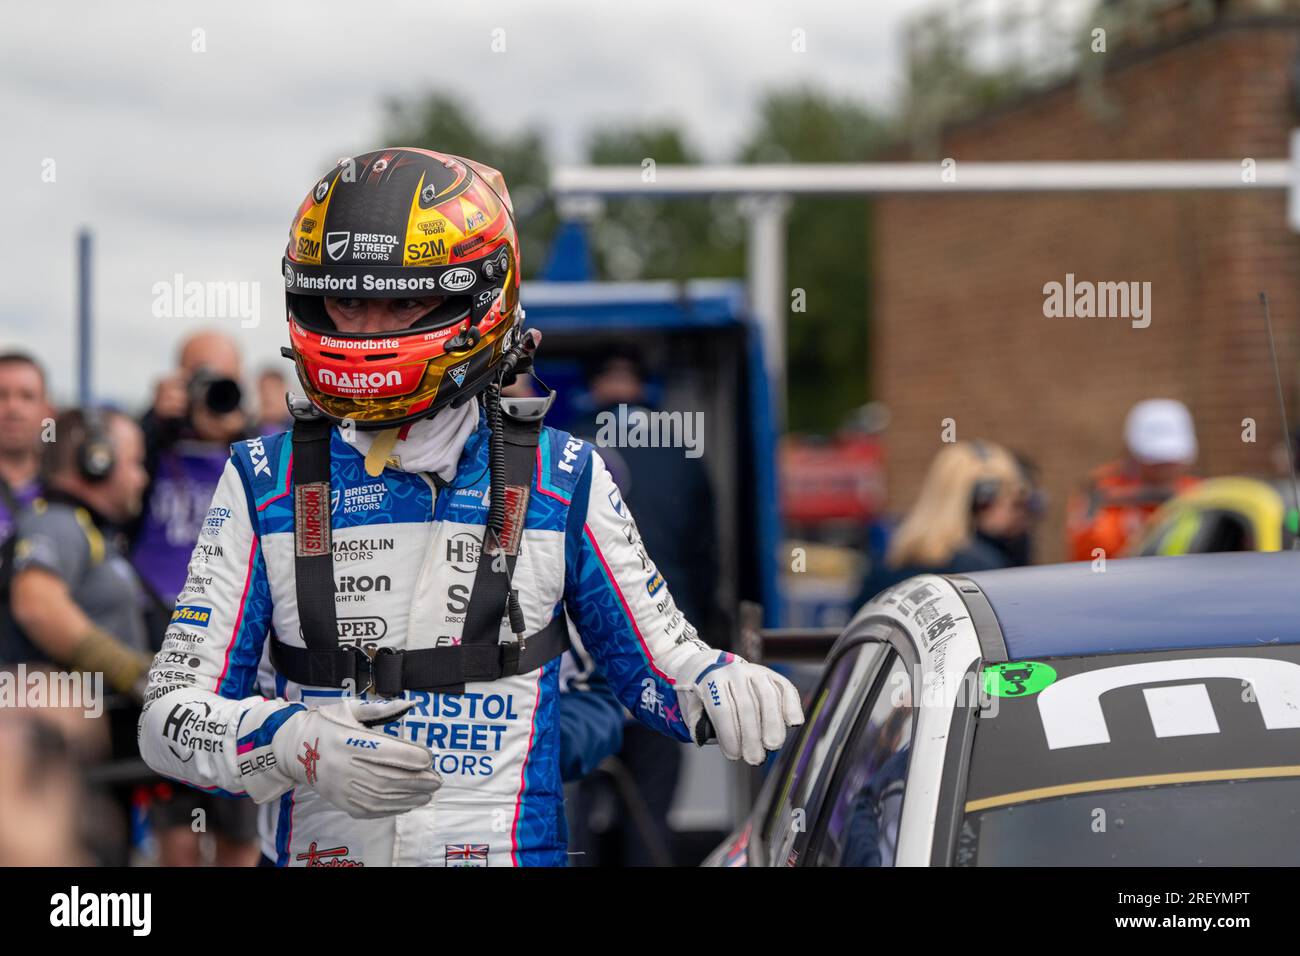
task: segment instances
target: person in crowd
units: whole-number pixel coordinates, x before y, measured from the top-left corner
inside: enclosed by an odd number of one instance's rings
[[[288,429],[293,422],[287,407],[286,395],[290,388],[289,381],[281,368],[273,366],[265,366],[259,373],[256,380],[258,404],[258,420],[253,432],[260,435],[271,434]]]
[[[1071,560],[1094,560],[1099,552],[1107,557],[1119,557],[1130,540],[1140,533],[1155,510],[1168,499],[1195,486],[1199,480],[1188,473],[1196,459],[1198,446],[1191,414],[1182,403],[1171,399],[1149,399],[1133,405],[1124,423],[1125,456],[1093,470],[1085,486],[1071,497],[1067,507],[1067,535]]]
[[[139,427],[123,414],[111,411],[73,409],[59,414],[54,423],[56,440],[49,443],[41,463],[42,494],[17,519],[11,588],[11,613],[32,646],[31,659],[42,659],[85,672],[102,672],[112,688],[139,700],[152,655],[142,610],[143,592],[126,556],[125,525],[137,515],[148,478],[144,468],[144,443]]]
[[[81,843],[82,792],[72,752],[57,725],[32,711],[0,709],[0,816],[0,864],[2,868],[40,866],[83,866],[90,862]]]
[[[718,634],[715,594],[718,581],[718,563],[714,497],[703,459],[686,457],[682,449],[661,447],[601,447],[600,452],[626,505],[637,514],[647,552],[655,555],[663,580],[669,583],[681,613],[715,644],[725,643],[725,636]],[[589,841],[590,863],[643,866],[672,861],[672,834],[667,821],[680,778],[684,746],[629,719],[619,757],[644,802],[652,833],[642,835],[622,799],[611,794],[609,781],[590,781],[580,790],[579,811],[601,802],[614,808],[615,860],[595,849],[595,834],[583,833],[583,819],[578,821],[580,836]],[[589,401],[595,416],[575,433],[596,443],[601,413],[618,414],[619,406],[626,406],[626,413],[651,412],[647,370],[640,351],[618,342],[603,345],[586,369]],[[659,845],[653,852],[646,839],[652,839]]]
[[[9,588],[13,545],[12,534],[18,514],[35,500],[40,492],[39,471],[43,428],[54,412],[47,397],[45,372],[35,359],[26,353],[11,351],[0,354],[0,664],[17,662],[25,656],[26,644],[19,639],[9,609]]]
[[[1036,462],[1020,452],[1011,451],[1019,466],[1024,482],[1024,493],[1016,500],[1016,516],[1007,532],[998,540],[1008,556],[1010,566],[1026,566],[1034,563],[1034,537],[1046,511],[1046,495],[1040,483],[1040,470]]]
[[[917,499],[893,533],[883,561],[869,571],[855,606],[860,606],[882,590],[913,575],[924,573],[962,573],[1012,566],[1021,562],[1030,488],[1020,463],[1005,449],[988,441],[976,440],[947,444],[934,458],[926,474]]]
[[[12,530],[16,514],[39,495],[38,475],[40,460],[42,428],[53,412],[47,397],[45,372],[35,359],[25,353],[13,351],[0,353],[0,539],[7,538]]]
[[[176,369],[158,383],[153,404],[142,420],[151,480],[140,520],[133,526],[133,560],[154,599],[151,630],[159,634],[167,625],[176,596],[186,585],[190,554],[230,454],[230,443],[250,434],[250,423],[243,409],[240,352],[234,340],[224,333],[208,330],[189,335],[179,346]],[[198,865],[203,856],[203,835],[210,832],[215,842],[215,861],[219,865],[239,866],[256,864],[256,808],[248,800],[230,800],[182,787],[171,787],[152,802],[152,820],[158,831],[161,864],[172,866]],[[272,385],[263,386],[266,374],[259,381],[259,397],[265,402]],[[282,376],[277,406],[286,412]]]
[[[128,559],[125,526],[137,515],[146,483],[143,436],[137,424],[120,412],[96,409],[72,409],[58,414],[42,457],[40,474],[41,494],[17,518],[12,547],[9,610],[15,625],[15,661],[29,669],[78,671],[92,676],[88,688],[109,694],[101,714],[66,722],[70,743],[83,762],[130,759],[138,753],[132,727],[138,719],[145,680],[156,645],[151,645],[144,616],[144,590]],[[94,840],[99,860],[117,865],[127,862],[130,787],[116,786],[95,791],[101,817]]]
[[[131,527],[132,559],[143,580],[166,614],[152,616],[155,633],[165,628],[174,599],[184,586],[189,555],[228,457],[230,443],[248,436],[249,426],[240,385],[241,361],[237,344],[225,333],[208,330],[189,335],[180,345],[176,369],[157,383],[153,404],[141,420],[146,442],[146,460],[150,481],[140,519]]]

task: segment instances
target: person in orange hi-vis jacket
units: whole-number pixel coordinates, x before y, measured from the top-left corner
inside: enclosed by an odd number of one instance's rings
[[[1087,485],[1069,499],[1067,515],[1067,534],[1071,560],[1092,560],[1099,556],[1119,557],[1127,543],[1142,531],[1153,512],[1166,500],[1194,486],[1200,480],[1187,473],[1197,456],[1197,442],[1191,415],[1183,403],[1170,399],[1150,399],[1135,404],[1125,420],[1126,457],[1103,465],[1091,472]]]

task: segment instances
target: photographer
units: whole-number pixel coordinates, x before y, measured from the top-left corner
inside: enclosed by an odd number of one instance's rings
[[[242,406],[240,353],[234,341],[222,332],[202,331],[187,337],[180,346],[176,371],[158,383],[153,406],[140,421],[146,437],[147,465],[151,480],[141,518],[133,529],[132,561],[153,597],[152,630],[160,641],[177,595],[185,588],[191,551],[230,453],[229,444],[247,436],[250,424]],[[250,865],[256,860],[254,807],[248,802],[222,799],[182,788],[152,805],[153,821],[158,830],[161,865],[197,865],[201,858],[201,841],[194,822],[207,820],[199,829],[213,833],[217,865]]]
[[[240,353],[233,340],[221,332],[205,331],[188,336],[180,346],[177,371],[158,382],[152,408],[141,418],[146,444],[146,466],[151,478],[141,518],[132,529],[132,562],[166,614],[159,622],[163,630],[176,596],[184,586],[190,552],[229,454],[229,444],[248,435],[248,420],[242,408],[243,395],[239,383],[241,367]]]

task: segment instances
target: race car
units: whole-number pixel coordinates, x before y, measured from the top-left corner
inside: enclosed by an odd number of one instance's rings
[[[704,863],[712,866],[1295,865],[1300,862],[1300,552],[1213,554],[1115,560],[1100,571],[1087,562],[909,579],[881,593],[861,609],[833,645],[800,733],[777,755],[748,818]]]
[[[1221,477],[1206,480],[1163,504],[1151,517],[1144,532],[1127,550],[1133,556],[1153,556],[1232,551],[1274,551],[1291,549],[1297,534],[1297,513],[1292,504],[1297,490],[1287,481],[1270,482],[1246,477]]]

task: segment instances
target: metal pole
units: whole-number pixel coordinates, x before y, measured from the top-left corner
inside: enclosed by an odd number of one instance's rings
[[[78,277],[77,300],[77,402],[82,407],[88,406],[92,401],[91,358],[91,278],[92,238],[89,230],[84,228],[79,231],[77,238],[77,259]]]
[[[653,182],[645,182],[637,166],[600,166],[566,167],[554,171],[551,188],[557,195],[681,197],[704,194],[743,196],[769,194],[800,195],[847,195],[905,193],[996,192],[1014,193],[1047,192],[1213,190],[1288,188],[1291,183],[1291,159],[1260,159],[1255,163],[1253,181],[1244,177],[1241,160],[1026,162],[983,162],[958,159],[949,173],[939,162],[716,165],[712,166],[660,165]]]
[[[786,417],[786,318],[789,308],[786,268],[785,240],[786,216],[789,206],[789,197],[775,195],[747,197],[742,206],[747,222],[746,269],[750,306],[759,326],[778,425],[783,427]]]

